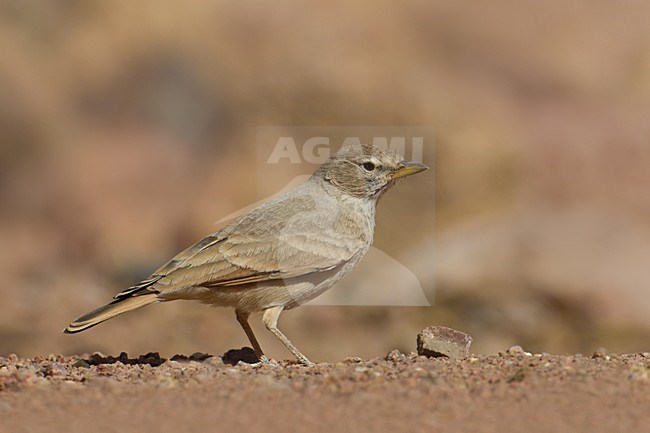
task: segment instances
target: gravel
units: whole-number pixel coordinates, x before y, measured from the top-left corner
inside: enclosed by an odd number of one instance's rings
[[[50,355],[24,359],[13,355],[0,359],[0,432],[30,432],[141,431],[145,429],[159,431],[213,430],[278,431],[451,431],[561,431],[582,432],[637,431],[650,424],[650,359],[644,354],[600,354],[596,356],[532,354],[515,347],[496,355],[468,356],[462,359],[434,358],[392,350],[385,356],[367,360],[348,358],[335,363],[306,367],[291,361],[277,361],[277,365],[246,363],[251,349],[245,348],[219,356],[199,353],[166,358],[154,353],[131,357],[124,353],[112,357],[98,353],[79,356]]]

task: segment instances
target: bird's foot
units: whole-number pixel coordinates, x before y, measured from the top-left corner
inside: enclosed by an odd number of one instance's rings
[[[316,365],[303,355],[301,354],[298,356],[297,354],[297,358],[299,362],[305,366],[310,367]]]
[[[281,366],[277,362],[270,360],[266,355],[262,355],[257,358],[259,358],[259,362],[254,365],[266,365],[275,367],[279,367]]]

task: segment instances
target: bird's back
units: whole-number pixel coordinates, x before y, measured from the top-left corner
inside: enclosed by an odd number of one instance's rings
[[[368,249],[372,241],[374,226],[374,203],[336,194],[323,179],[312,178],[297,189],[260,205],[176,256],[142,283],[120,293],[116,297],[153,292],[163,299],[196,299],[216,305],[229,305],[252,310],[268,308],[269,303],[302,303],[326,290],[352,268]]]

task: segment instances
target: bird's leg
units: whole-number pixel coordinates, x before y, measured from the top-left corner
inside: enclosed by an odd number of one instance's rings
[[[280,315],[283,310],[284,306],[277,306],[265,310],[262,318],[263,322],[267,329],[273,333],[291,352],[300,362],[309,366],[314,364],[297,349],[281,331],[277,327],[277,323]]]
[[[263,352],[248,322],[249,313],[236,310],[236,316],[238,321],[244,330],[249,340],[253,347],[254,351],[260,362],[265,363],[270,363],[269,360]]]

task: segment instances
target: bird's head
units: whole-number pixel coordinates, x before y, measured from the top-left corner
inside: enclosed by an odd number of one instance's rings
[[[335,186],[343,192],[356,197],[376,198],[393,185],[397,180],[420,172],[429,169],[426,165],[416,162],[405,161],[400,155],[371,145],[356,145],[342,148],[333,155],[314,174]]]

